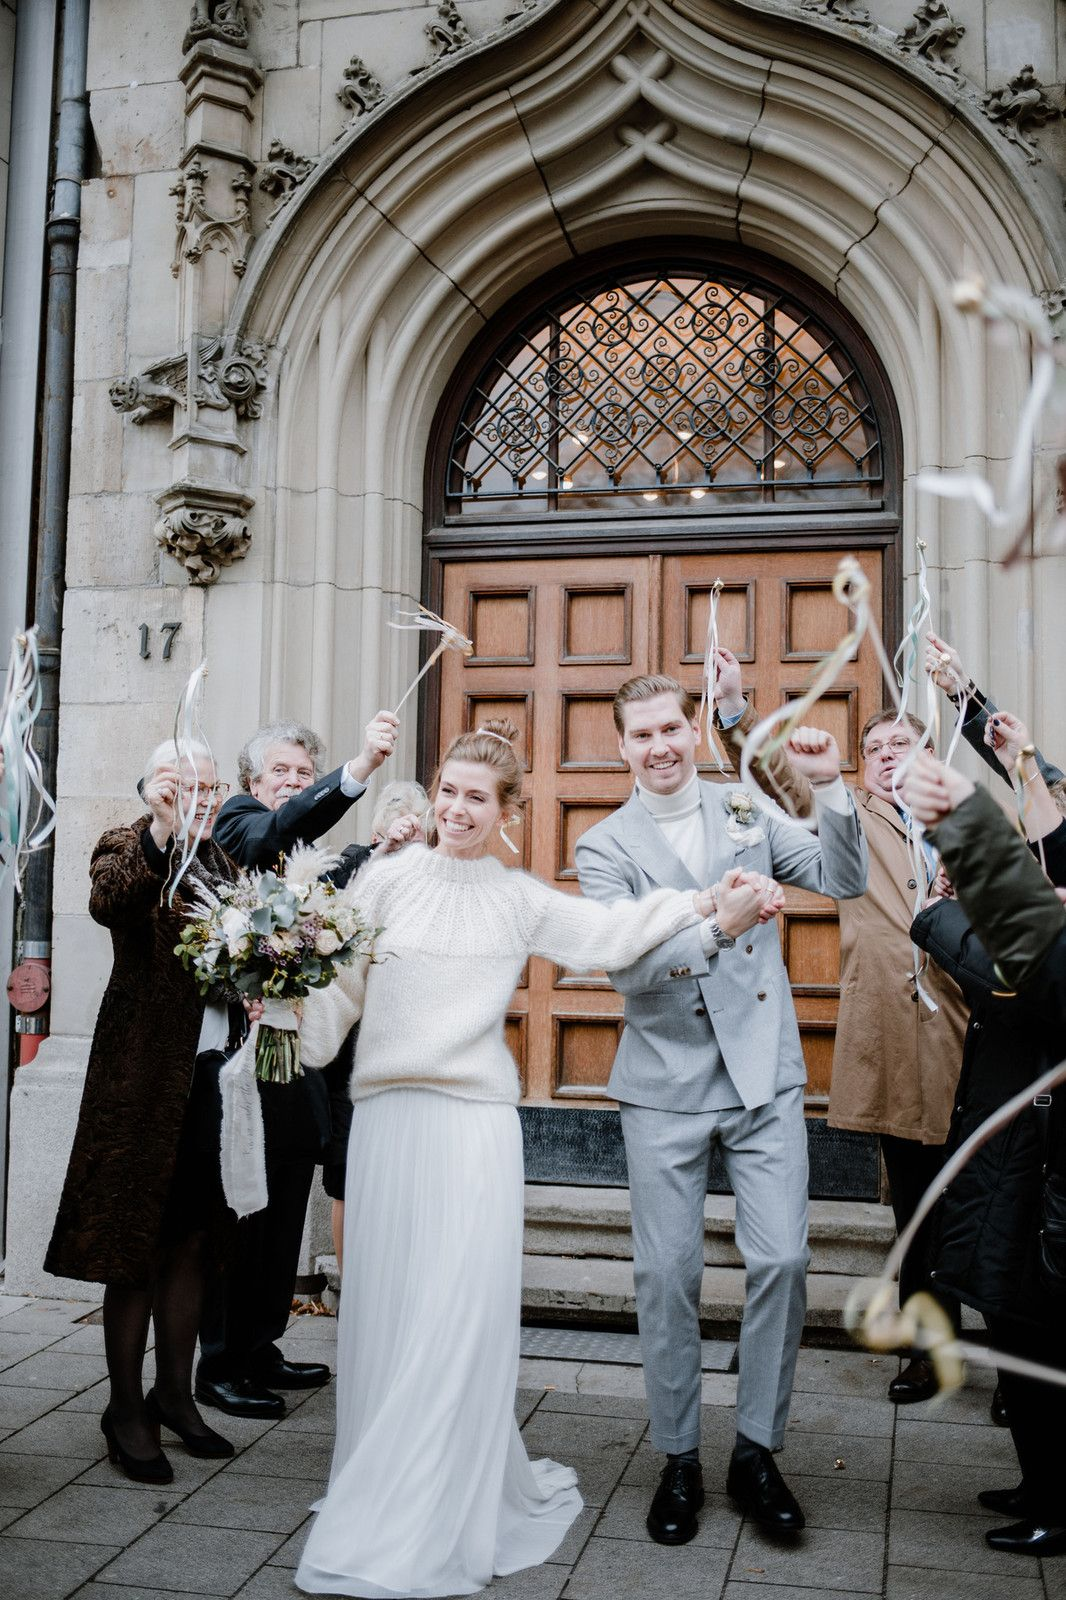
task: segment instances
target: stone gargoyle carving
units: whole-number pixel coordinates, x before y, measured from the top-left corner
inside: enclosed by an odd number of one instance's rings
[[[256,420],[263,414],[260,398],[267,385],[268,351],[260,341],[239,339],[231,336],[207,336],[198,340],[198,362],[194,395],[197,406],[222,410],[232,407],[240,419]],[[108,395],[115,410],[129,415],[131,422],[137,424],[168,415],[174,408],[187,406],[187,359],[183,352],[151,364],[142,373],[112,383]]]

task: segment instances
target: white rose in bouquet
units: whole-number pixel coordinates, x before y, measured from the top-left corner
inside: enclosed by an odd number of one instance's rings
[[[230,956],[236,958],[251,948],[252,932],[250,922],[246,914],[236,908],[230,907],[223,912],[221,918],[221,930]]]
[[[323,928],[316,937],[315,944],[315,953],[321,956],[330,956],[341,948],[342,940],[336,932],[329,928]]]

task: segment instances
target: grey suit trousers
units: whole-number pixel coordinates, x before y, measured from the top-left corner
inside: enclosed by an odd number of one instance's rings
[[[771,1450],[782,1445],[806,1303],[808,1170],[802,1087],[794,1087],[760,1108],[681,1113],[624,1104],[620,1107],[629,1170],[638,1320],[654,1447],[671,1454],[698,1448],[700,1436],[701,1369],[699,1305],[704,1259],[704,1209],[709,1155],[717,1139],[736,1200],[736,1242],[746,1267],[746,1294],[739,1348],[737,1431]]]

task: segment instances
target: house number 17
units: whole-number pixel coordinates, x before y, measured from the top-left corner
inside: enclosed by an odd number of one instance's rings
[[[162,653],[162,659],[168,662],[171,658],[174,642],[182,626],[180,621],[160,625],[160,631],[164,637],[164,643]],[[139,656],[144,660],[149,660],[151,655],[150,637],[151,633],[150,624],[142,623],[139,628],[140,638]]]

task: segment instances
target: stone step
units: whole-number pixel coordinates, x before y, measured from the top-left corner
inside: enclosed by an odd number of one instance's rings
[[[525,1320],[625,1327],[636,1326],[629,1199],[627,1189],[531,1185],[526,1188],[526,1220],[523,1271],[523,1315]],[[872,1203],[816,1200],[810,1203],[811,1268],[808,1275],[807,1329],[843,1335],[843,1311],[849,1292],[860,1280],[877,1275],[895,1233],[890,1208]],[[705,1266],[701,1296],[701,1318],[706,1330],[731,1331],[739,1324],[744,1298],[744,1270],[733,1239],[735,1207],[732,1195],[708,1195],[705,1207]],[[334,1256],[319,1256],[315,1265],[327,1280],[326,1301],[335,1307],[339,1280]]]
[[[523,1264],[523,1319],[625,1326],[635,1325],[636,1305],[631,1261],[526,1254]],[[706,1266],[701,1289],[700,1316],[705,1333],[735,1330],[740,1321],[744,1302],[745,1273],[741,1267]],[[863,1279],[855,1275],[810,1273],[807,1282],[806,1329],[844,1331],[843,1308],[851,1289]]]
[[[630,1201],[628,1188],[526,1185],[524,1250],[526,1255],[621,1260],[632,1260]],[[896,1232],[890,1207],[870,1202],[815,1200],[810,1202],[811,1275],[873,1276],[879,1271]],[[710,1194],[705,1203],[704,1262],[709,1267],[740,1267],[741,1259],[734,1242],[735,1201],[732,1195]]]

